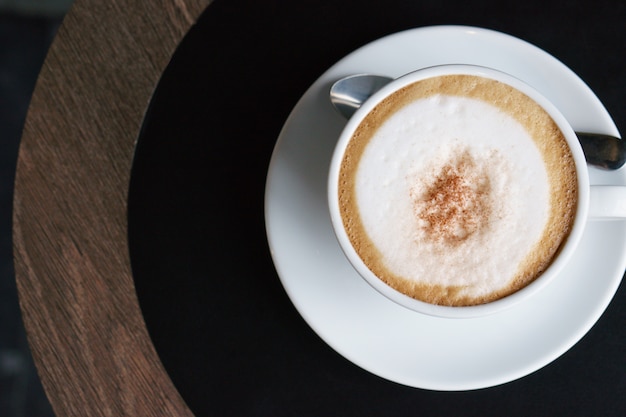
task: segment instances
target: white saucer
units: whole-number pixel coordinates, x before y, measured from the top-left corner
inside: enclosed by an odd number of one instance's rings
[[[465,63],[489,66],[517,76],[539,90],[555,103],[576,130],[619,135],[613,121],[592,91],[569,69],[547,53],[519,39],[493,31],[469,27],[440,26],[411,30],[388,36],[363,47],[343,59],[321,76],[302,97],[285,124],[274,151],[267,179],[266,198],[266,224],[269,243],[276,268],[289,297],[305,320],[322,339],[343,356],[364,369],[386,379],[409,386],[437,390],[470,390],[497,385],[522,377],[543,367],[561,355],[581,339],[600,317],[616,291],[626,268],[626,222],[590,222],[573,260],[551,285],[533,298],[506,311],[488,317],[462,320],[434,318],[410,311],[384,298],[358,275],[343,256],[331,228],[326,197],[327,168],[334,145],[345,122],[332,108],[328,100],[328,89],[333,81],[348,74],[367,72],[395,77],[419,68],[438,64]],[[626,171],[608,172],[591,169],[591,184],[626,184]]]

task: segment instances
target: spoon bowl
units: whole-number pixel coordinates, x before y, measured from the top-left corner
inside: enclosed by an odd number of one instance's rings
[[[384,76],[365,74],[356,74],[341,79],[334,83],[330,90],[330,100],[336,110],[348,120],[354,113],[369,97],[394,79]]]

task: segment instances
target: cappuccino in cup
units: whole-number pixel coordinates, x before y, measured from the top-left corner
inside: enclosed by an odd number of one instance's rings
[[[334,225],[366,271],[386,286],[407,297],[429,304],[457,307],[482,305],[510,296],[537,280],[557,258],[572,231],[579,204],[579,184],[575,158],[562,130],[547,111],[525,93],[505,82],[477,72],[454,72],[413,81],[389,92],[372,107],[361,109],[334,157],[335,173],[330,178],[331,206],[336,205]]]

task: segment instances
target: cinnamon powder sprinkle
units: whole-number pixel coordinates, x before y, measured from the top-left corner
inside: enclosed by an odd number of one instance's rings
[[[488,175],[476,162],[468,151],[464,150],[456,154],[454,158],[442,167],[433,171],[429,177],[421,180],[421,186],[413,187],[411,194],[414,205],[414,210],[422,230],[426,238],[436,243],[456,246],[474,234],[484,230],[491,214],[490,193],[491,186]]]

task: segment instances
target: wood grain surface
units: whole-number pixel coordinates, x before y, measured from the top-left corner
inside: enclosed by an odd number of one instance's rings
[[[156,84],[180,40],[211,0],[113,1],[77,0],[64,21],[47,57],[34,93],[21,143],[16,177],[14,211],[14,250],[16,274],[21,306],[30,344],[42,381],[56,414],[60,416],[139,416],[192,415],[168,377],[152,345],[139,308],[132,278],[127,243],[127,194],[134,148],[144,113]]]

